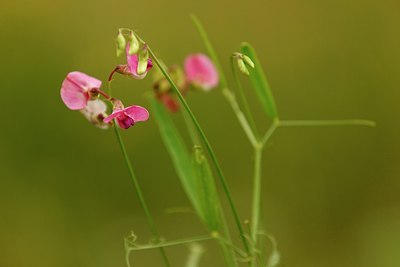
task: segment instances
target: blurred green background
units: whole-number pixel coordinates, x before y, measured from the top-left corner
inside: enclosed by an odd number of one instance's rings
[[[248,41],[254,45],[264,65],[283,119],[336,119],[359,118],[376,120],[378,127],[286,128],[278,130],[265,154],[263,164],[264,219],[267,230],[276,237],[282,257],[282,266],[348,266],[383,267],[400,266],[400,197],[399,132],[400,66],[399,2],[392,0],[354,0],[319,1],[315,0],[259,1],[139,1],[18,0],[2,2],[0,17],[2,40],[0,44],[1,63],[2,121],[0,137],[0,267],[125,266],[123,239],[133,229],[139,237],[139,242],[147,243],[149,232],[115,139],[113,131],[103,131],[91,126],[78,112],[69,111],[60,100],[59,92],[62,81],[69,71],[79,70],[105,81],[115,65],[124,61],[115,57],[114,40],[118,26],[135,28],[167,64],[181,63],[188,53],[206,51],[189,17],[194,12],[203,22],[227,71],[230,53],[239,50],[240,41]],[[172,239],[204,234],[205,230],[193,213],[168,214],[165,210],[189,206],[159,135],[156,125],[152,120],[123,133],[139,179],[161,232],[165,238]],[[205,94],[195,93],[188,95],[188,100],[213,145],[228,179],[242,219],[250,217],[252,151],[228,105],[218,90]],[[127,102],[148,106],[144,93],[151,87],[151,79],[135,81],[118,76],[113,84],[114,92]],[[162,266],[157,250],[132,254],[132,260],[139,266]],[[218,248],[209,241],[201,266],[222,266]],[[183,266],[188,249],[184,246],[168,249],[174,266]],[[267,122],[256,100],[253,96],[251,102],[260,125]],[[182,119],[178,114],[174,120],[182,126]]]

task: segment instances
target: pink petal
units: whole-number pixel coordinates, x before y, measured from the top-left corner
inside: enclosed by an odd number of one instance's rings
[[[86,74],[81,72],[75,71],[76,72],[71,72],[67,75],[67,79],[68,79],[73,82],[77,84],[76,85],[87,91],[93,88],[97,88],[97,89],[101,87],[102,83],[101,81]]]
[[[149,116],[149,112],[143,107],[133,105],[135,106],[130,106],[124,109],[125,113],[132,118],[136,122],[140,121],[144,121],[148,120]]]
[[[129,72],[134,78],[139,79],[143,79],[146,75],[147,73],[152,67],[153,66],[152,61],[149,57],[146,72],[140,75],[137,72],[138,60],[138,56],[137,54],[131,55],[127,52],[126,51],[127,59],[127,63],[129,67]],[[129,45],[127,45],[127,51],[129,50]]]
[[[135,120],[123,112],[120,116],[117,117],[117,122],[120,128],[125,129],[127,129],[135,124]]]
[[[198,86],[205,90],[209,90],[214,87],[218,86],[219,78],[218,73],[215,66],[211,60],[207,56],[203,54],[195,54],[188,56],[185,60],[184,64],[186,76],[188,81],[192,83],[196,86]]]
[[[74,110],[79,110],[85,108],[89,99],[89,94],[85,91],[75,83],[68,79],[68,76],[63,82],[61,89],[61,97],[64,103],[69,109]]]
[[[120,109],[118,110],[114,110],[112,114],[105,118],[104,119],[103,121],[106,123],[109,123],[111,121],[124,113],[124,110],[120,110]]]

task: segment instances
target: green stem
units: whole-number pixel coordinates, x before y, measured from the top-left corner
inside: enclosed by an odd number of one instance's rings
[[[232,56],[230,61],[231,69],[235,81],[238,89],[240,98],[241,98],[241,102],[243,103],[244,109],[245,114],[249,120],[252,131],[257,139],[259,138],[259,134],[253,117],[246,97],[241,83],[238,74],[236,67],[235,69],[235,65],[234,60],[236,59]]]
[[[221,64],[217,55],[204,29],[202,25],[195,15],[192,14],[191,17],[205,45],[206,49],[212,60],[216,66],[218,73],[220,77],[220,82],[222,89],[223,94],[230,104],[242,127],[252,145],[255,146],[256,144],[256,136],[245,116],[241,110],[238,104],[232,91],[228,87],[227,80],[223,71]],[[247,113],[251,114],[250,112]],[[240,86],[240,84],[237,85]]]
[[[251,226],[252,232],[251,234],[254,247],[257,247],[257,235],[259,228],[260,221],[261,203],[261,170],[262,150],[262,146],[260,145],[254,148],[254,177],[253,192],[252,213],[252,217]],[[255,262],[253,259],[253,267]]]
[[[242,111],[241,111],[239,106],[232,91],[226,88],[222,90],[222,92],[225,97],[225,98],[230,104],[233,111],[238,119],[240,124],[253,147],[257,145],[257,139],[251,127]]]
[[[229,247],[232,248],[230,249],[239,255],[239,256],[245,260],[248,260],[249,258],[249,257],[248,253],[247,253],[241,249],[237,247],[230,242],[230,240],[226,239],[222,236],[220,236],[217,238],[224,243]]]
[[[130,251],[146,250],[150,249],[161,248],[167,247],[181,245],[196,242],[206,241],[216,239],[215,237],[208,235],[204,236],[194,237],[189,238],[172,241],[160,243],[159,244],[143,245],[137,245],[128,241],[127,241],[130,246],[127,248],[129,252]]]
[[[128,155],[122,138],[118,128],[114,124],[114,128],[117,139],[128,169],[129,173],[134,185],[140,204],[144,211],[146,219],[148,223],[155,242],[160,242],[160,237],[158,231],[150,213],[149,209],[145,201],[144,197],[137,179],[135,175]],[[162,256],[165,266],[170,267],[169,261],[166,254],[164,249],[160,246],[160,252]]]
[[[194,145],[200,145],[200,142],[199,137],[195,128],[187,112],[182,112],[183,114],[184,120],[188,130],[191,140]],[[219,239],[219,245],[221,246],[222,252],[224,256],[225,261],[228,266],[233,266],[233,267],[237,266],[234,256],[232,252],[225,242],[221,242]],[[222,222],[222,229],[223,233],[227,238],[228,239],[230,243],[231,238],[229,232],[225,217],[225,215],[222,211],[222,209],[220,209],[220,214]],[[221,207],[220,203],[219,202],[219,207]]]
[[[185,265],[183,266],[188,267],[198,267],[200,264],[200,260],[202,256],[205,252],[205,249],[198,243],[192,243],[189,248],[190,250],[190,252],[187,260]]]
[[[231,209],[237,226],[240,233],[241,239],[247,251],[248,251],[248,246],[245,237],[243,229],[236,209],[226,180],[218,161],[214,152],[205,134],[193,113],[177,87],[167,72],[167,71],[163,66],[149,46],[148,47],[149,53],[158,67],[169,82],[177,95],[180,101],[189,115],[195,126],[207,150],[216,169],[229,203]]]
[[[354,119],[352,120],[283,120],[279,122],[279,126],[364,126],[375,127],[376,123],[372,121],[366,120]]]
[[[277,118],[275,118],[272,124],[265,134],[261,140],[261,144],[263,148],[264,148],[266,144],[273,134],[278,127],[281,126],[281,121]]]
[[[198,19],[195,15],[192,14],[190,15],[205,45],[208,52],[218,71],[220,77],[220,81],[222,88],[227,87],[227,80],[222,69],[222,67],[215,51],[202,25]]]

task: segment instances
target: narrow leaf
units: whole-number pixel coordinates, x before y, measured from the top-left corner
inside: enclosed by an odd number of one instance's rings
[[[152,113],[159,127],[160,133],[174,166],[184,190],[199,216],[203,219],[204,215],[200,207],[200,203],[198,199],[195,178],[194,180],[191,164],[191,157],[183,141],[181,136],[175,126],[167,111],[162,104],[152,97],[150,98]]]
[[[196,145],[191,156],[188,151],[179,132],[176,128],[171,118],[169,113],[162,104],[152,97],[150,100],[153,115],[159,127],[162,138],[169,153],[176,171],[183,187],[197,214],[210,231],[215,231],[220,230],[221,224],[219,201],[213,175],[208,162],[201,148]]]
[[[255,65],[255,69],[249,69],[250,77],[251,82],[256,93],[261,103],[264,110],[269,117],[273,118],[277,118],[278,114],[276,106],[273,95],[260,62],[253,47],[248,43],[242,43],[241,49],[243,54],[247,56],[253,61]]]
[[[216,188],[213,175],[206,157],[205,156],[201,147],[195,146],[193,150],[192,161],[192,165],[195,182],[196,187],[195,187],[197,198],[199,201],[200,207],[204,216],[203,221],[208,227],[212,231],[216,231],[220,230],[221,224],[220,210],[218,194]]]

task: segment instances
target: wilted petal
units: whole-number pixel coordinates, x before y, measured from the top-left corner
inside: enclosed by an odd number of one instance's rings
[[[104,101],[103,101],[99,99],[95,99],[97,100],[89,101],[86,108],[86,110],[89,112],[93,114],[102,114],[106,112],[107,108],[107,106]]]
[[[93,124],[98,127],[102,129],[106,129],[108,128],[108,124],[103,121],[104,117],[108,116],[107,115],[106,113],[107,107],[103,100],[97,99],[96,100],[88,101],[87,106],[83,109],[81,111],[82,114]]]
[[[218,73],[215,66],[211,60],[207,56],[203,54],[195,54],[188,56],[185,60],[184,64],[186,76],[187,80],[194,85],[204,90],[209,90],[218,85],[219,79]]]

